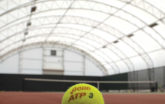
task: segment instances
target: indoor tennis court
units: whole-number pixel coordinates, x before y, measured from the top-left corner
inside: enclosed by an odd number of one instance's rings
[[[165,104],[165,0],[0,0],[0,104],[84,104]]]

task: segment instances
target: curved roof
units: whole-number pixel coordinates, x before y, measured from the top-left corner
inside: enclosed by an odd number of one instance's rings
[[[114,74],[118,73],[131,71],[135,70],[152,68],[161,66],[165,66],[165,49],[165,5],[164,7],[165,1],[163,0],[1,0],[0,3],[0,55],[1,59],[6,56],[6,52],[7,53],[18,48],[27,45],[32,45],[39,42],[44,44],[45,43],[53,42],[58,44],[62,44],[82,50],[90,55],[100,62],[106,69],[106,74]]]

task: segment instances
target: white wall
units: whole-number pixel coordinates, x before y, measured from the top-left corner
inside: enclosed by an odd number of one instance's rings
[[[103,74],[103,73],[99,68],[99,67],[92,63],[90,60],[86,59],[86,63],[85,61],[86,65],[85,68],[86,66],[85,72],[86,70],[86,75],[97,76],[99,75],[100,76],[104,75]]]
[[[18,73],[18,55],[15,55],[9,58],[4,61],[0,62],[0,73],[10,73],[15,74],[13,73]]]
[[[34,49],[26,51],[20,53],[19,58],[20,62],[19,60],[20,66],[20,73],[27,74],[42,74],[42,52],[40,48],[36,49]]]
[[[44,59],[43,57],[44,62],[43,69],[47,70],[51,70],[49,69],[54,70],[63,70],[63,53],[62,49],[56,48],[45,48],[44,51]],[[50,52],[51,54],[51,50],[56,50],[56,56],[51,56]]]
[[[87,55],[86,57],[83,53],[76,51],[72,50],[68,50],[68,49],[63,51],[63,49],[61,48],[44,48],[44,50],[41,48],[37,48],[35,49],[25,50],[11,57],[0,63],[0,73],[11,73],[30,74],[43,74],[43,69],[54,70],[64,70],[64,74],[67,75],[87,75],[98,76],[96,75],[102,76],[103,74],[102,72],[95,62],[91,60]],[[53,49],[57,51],[57,56],[51,56],[49,51]]]
[[[84,67],[84,60],[83,55],[80,55],[76,53],[74,53],[70,51],[66,50],[64,53],[64,61],[65,71],[65,75],[83,75]]]

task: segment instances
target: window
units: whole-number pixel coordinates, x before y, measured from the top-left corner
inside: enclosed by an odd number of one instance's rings
[[[56,50],[51,50],[51,56],[56,56]]]

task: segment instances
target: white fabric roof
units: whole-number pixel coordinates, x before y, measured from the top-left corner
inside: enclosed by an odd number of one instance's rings
[[[84,51],[93,57],[98,61],[106,68],[105,73],[110,74],[114,74],[142,69],[151,68],[157,67],[165,65],[165,5],[165,0],[0,0],[0,54],[1,60],[8,53],[21,47],[27,45],[38,43],[43,43],[54,42],[58,44],[65,44],[71,47],[77,48]]]

